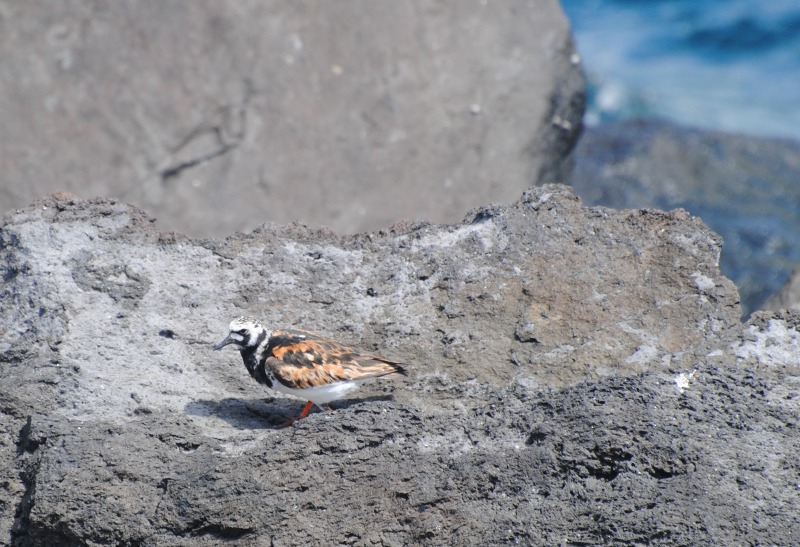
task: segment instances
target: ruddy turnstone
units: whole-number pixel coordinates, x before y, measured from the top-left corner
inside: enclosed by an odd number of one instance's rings
[[[334,341],[328,340],[310,332],[299,330],[269,330],[250,317],[238,317],[230,323],[228,336],[212,349],[219,350],[231,343],[238,348],[248,371],[255,380],[276,391],[306,399],[307,403],[298,419],[290,419],[287,425],[306,417],[314,404],[321,406],[345,396],[366,380],[391,374],[406,374],[403,364],[377,356],[360,354]]]

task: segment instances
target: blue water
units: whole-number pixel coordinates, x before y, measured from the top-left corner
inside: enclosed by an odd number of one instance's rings
[[[586,122],[590,124],[630,117],[661,117],[692,126],[754,135],[787,137],[800,140],[800,0],[562,0],[562,5],[570,20],[590,84]]]

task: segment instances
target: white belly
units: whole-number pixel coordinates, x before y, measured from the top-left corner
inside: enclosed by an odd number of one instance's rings
[[[338,382],[319,387],[314,387],[303,389],[294,389],[286,387],[278,381],[274,379],[273,384],[273,390],[286,394],[292,395],[312,402],[317,405],[323,405],[335,400],[345,397],[349,393],[358,388],[362,381],[354,380],[343,382]]]

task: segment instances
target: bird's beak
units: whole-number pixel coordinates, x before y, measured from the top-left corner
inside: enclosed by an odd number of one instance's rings
[[[234,341],[229,334],[226,338],[219,343],[213,347],[213,350],[219,350],[226,346],[226,345],[230,344],[234,342]]]

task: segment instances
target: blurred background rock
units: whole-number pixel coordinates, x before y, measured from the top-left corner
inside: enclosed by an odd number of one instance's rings
[[[0,186],[0,210],[22,207],[46,193],[61,189],[86,197],[112,195],[155,214],[161,227],[197,236],[222,236],[267,222],[300,221],[346,233],[385,228],[404,218],[456,222],[471,208],[491,202],[513,202],[531,185],[565,177],[564,159],[579,133],[585,83],[566,19],[557,0],[513,1],[499,9],[485,2],[446,1],[411,3],[231,1],[98,3],[84,0],[70,3],[0,2],[0,128],[0,159],[4,168]]]

